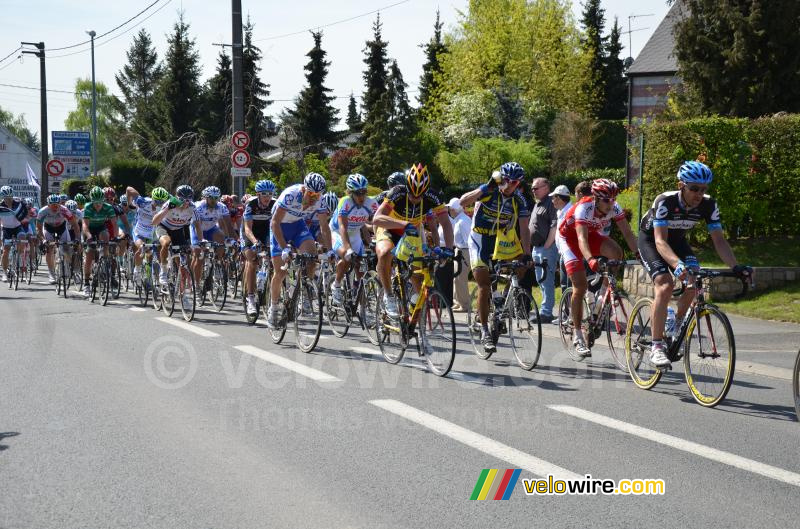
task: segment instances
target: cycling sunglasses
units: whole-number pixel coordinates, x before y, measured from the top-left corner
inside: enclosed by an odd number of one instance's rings
[[[688,188],[691,192],[696,193],[705,193],[708,189],[708,187],[704,186],[691,185],[687,185],[686,188]]]
[[[367,190],[359,190],[357,191],[352,191],[351,193],[356,196],[364,196],[367,194]]]

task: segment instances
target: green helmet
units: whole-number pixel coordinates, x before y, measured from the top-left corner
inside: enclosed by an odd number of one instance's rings
[[[151,192],[151,198],[156,201],[164,202],[169,200],[170,196],[169,192],[165,188],[161,187],[155,187]]]
[[[74,201],[80,205],[84,205],[87,201],[86,197],[82,194],[79,193],[75,195],[74,200]]]
[[[105,198],[103,191],[104,190],[97,185],[90,190],[89,194],[89,198],[91,202],[104,202]]]

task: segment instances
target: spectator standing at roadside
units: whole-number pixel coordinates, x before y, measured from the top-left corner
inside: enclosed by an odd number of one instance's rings
[[[572,205],[569,189],[564,185],[559,185],[549,194],[557,211],[557,227],[559,226]],[[558,259],[559,267],[560,286],[563,293],[569,285],[568,277],[563,267],[563,253],[562,249],[558,247],[558,238],[556,238],[556,244],[559,254]],[[555,266],[553,266],[552,270],[555,270]]]
[[[542,292],[542,301],[540,311],[540,322],[545,323],[550,323],[554,320],[553,311],[555,300],[554,275],[553,270],[559,261],[557,249],[555,243],[558,216],[557,211],[550,196],[550,184],[547,178],[538,178],[533,181],[532,189],[533,195],[537,201],[530,218],[530,226],[532,253],[535,262],[541,262],[547,258],[548,268],[546,274],[542,268],[536,267],[537,280]],[[545,273],[544,279],[540,276]]]
[[[452,198],[448,205],[451,222],[453,226],[454,240],[455,245],[463,259],[461,266],[461,271],[459,275],[455,277],[454,283],[455,295],[455,302],[453,305],[453,311],[464,311],[469,306],[470,300],[468,285],[468,278],[470,269],[469,264],[469,258],[468,241],[471,229],[471,219],[464,211],[458,198]]]

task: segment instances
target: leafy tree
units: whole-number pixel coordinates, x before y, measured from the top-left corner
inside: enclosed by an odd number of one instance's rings
[[[351,92],[348,107],[348,112],[346,122],[348,126],[350,132],[360,132],[362,126],[361,115],[358,111],[357,104],[353,94]]]
[[[624,119],[627,115],[627,103],[628,91],[627,84],[624,74],[624,63],[620,56],[622,49],[622,45],[620,41],[621,30],[616,17],[605,48],[604,69],[604,78],[605,98],[603,107],[599,115],[600,119]]]
[[[485,182],[489,175],[503,163],[512,160],[521,164],[529,176],[538,175],[547,165],[547,150],[534,140],[506,140],[498,138],[480,138],[475,140],[469,148],[451,152],[443,150],[438,153],[437,160],[447,182],[454,184],[475,184]]]
[[[124,156],[131,153],[132,145],[125,142],[128,138],[124,132],[124,124],[118,111],[120,102],[110,93],[104,83],[98,81],[95,86],[97,99],[96,119],[97,123],[97,166],[98,170],[109,166],[116,156]],[[75,92],[76,109],[70,112],[65,121],[66,130],[77,131],[92,131],[92,81],[88,79],[76,79]]]
[[[433,93],[437,92],[439,83],[441,79],[442,70],[440,60],[440,56],[447,52],[447,48],[442,39],[442,30],[443,24],[440,19],[440,14],[439,9],[437,9],[434,27],[434,34],[427,44],[421,45],[425,53],[426,61],[423,65],[423,72],[420,80],[418,100],[420,104],[420,113],[427,118],[430,110],[428,102]]]
[[[313,152],[323,156],[325,151],[335,146],[341,135],[333,130],[339,120],[337,116],[339,111],[331,104],[335,97],[328,95],[332,90],[324,85],[330,62],[325,60],[326,53],[321,46],[322,32],[312,32],[314,46],[307,54],[309,61],[305,66],[307,83],[296,100],[294,109],[287,110],[286,120],[293,127],[302,152]]]
[[[271,135],[266,109],[272,102],[268,100],[270,93],[268,84],[263,83],[260,77],[262,52],[253,42],[253,33],[254,25],[248,16],[246,23],[243,27],[244,33],[243,58],[242,62],[244,106],[245,112],[245,129],[251,137],[251,152],[258,153],[268,148],[265,139]]]
[[[800,2],[788,0],[683,0],[682,19],[676,25],[676,54],[682,79],[698,96],[706,112],[732,116],[755,117],[780,111],[800,112],[800,43],[800,33],[797,29],[800,22]]]
[[[227,137],[231,131],[232,125],[232,76],[231,59],[223,49],[218,57],[216,74],[207,81],[203,94],[199,124],[199,127],[207,142],[212,143],[223,137]]]
[[[0,106],[0,124],[7,129],[32,150],[41,151],[41,145],[38,138],[38,134],[30,129],[23,113],[18,116],[14,116],[12,112],[4,110]]]
[[[416,137],[418,130],[415,113],[411,107],[405,90],[406,86],[396,60],[392,60],[389,72],[387,96],[390,102],[390,116],[389,120],[390,144],[392,156],[390,162],[392,167],[407,165],[413,162],[417,155]]]

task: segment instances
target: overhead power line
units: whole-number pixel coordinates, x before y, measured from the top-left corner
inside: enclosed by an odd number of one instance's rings
[[[305,34],[311,31],[344,23],[360,18],[410,2],[412,0],[404,0],[385,6],[357,15],[325,24],[316,26],[293,32],[284,34],[267,37],[259,39],[254,39],[254,42],[266,41],[279,39],[301,34]]]

